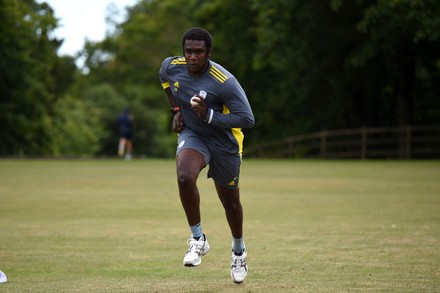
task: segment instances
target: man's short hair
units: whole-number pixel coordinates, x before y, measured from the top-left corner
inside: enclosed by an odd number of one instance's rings
[[[182,47],[184,50],[185,40],[193,40],[204,41],[208,52],[212,47],[212,42],[213,44],[212,38],[209,32],[206,30],[202,28],[198,27],[195,27],[188,30],[187,30],[182,39]]]

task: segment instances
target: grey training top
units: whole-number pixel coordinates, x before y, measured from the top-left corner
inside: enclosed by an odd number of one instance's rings
[[[198,134],[206,140],[214,151],[227,154],[234,154],[241,155],[243,146],[244,136],[240,128],[249,128],[253,127],[255,122],[253,113],[245,93],[235,77],[220,65],[210,60],[208,70],[202,76],[193,76],[188,73],[185,58],[176,56],[166,58],[163,62],[159,72],[161,84],[164,89],[170,88],[180,109],[185,127]],[[198,116],[196,112],[191,109],[190,98],[202,90],[208,93],[205,100],[208,109],[208,113],[206,122],[202,121]]]

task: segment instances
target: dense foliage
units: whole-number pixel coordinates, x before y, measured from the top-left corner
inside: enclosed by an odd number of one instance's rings
[[[117,115],[128,105],[135,115],[135,151],[137,155],[167,157],[173,155],[175,136],[170,130],[169,106],[159,84],[158,69],[165,56],[181,55],[181,36],[190,26],[202,26],[210,30],[214,38],[213,59],[226,67],[239,79],[248,95],[257,121],[256,128],[246,131],[247,145],[287,136],[326,129],[380,126],[431,125],[440,122],[440,27],[440,7],[435,0],[336,0],[314,1],[288,0],[188,0],[143,0],[127,10],[127,17],[121,24],[112,20],[112,15],[108,15],[108,23],[114,27],[102,42],[86,44],[78,56],[58,56],[56,52],[62,41],[49,37],[58,24],[48,4],[37,4],[35,0],[0,0],[0,108],[0,155],[115,155],[117,146]],[[75,67],[75,57],[85,61],[81,68]]]

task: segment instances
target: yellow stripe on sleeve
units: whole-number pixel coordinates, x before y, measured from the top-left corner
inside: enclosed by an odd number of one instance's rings
[[[170,86],[169,82],[166,82],[162,83],[163,90],[164,89],[166,89],[170,87]]]
[[[177,58],[171,61],[171,64],[176,65],[182,65],[186,64],[186,61],[184,57],[179,57],[181,58]]]
[[[223,83],[227,80],[227,76],[220,71],[220,70],[213,66],[210,67],[209,73],[213,76],[219,81],[222,83]]]

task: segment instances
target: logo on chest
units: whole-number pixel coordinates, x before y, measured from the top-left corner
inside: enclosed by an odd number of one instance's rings
[[[174,87],[174,91],[177,92],[179,88],[179,83],[177,80],[176,83],[175,81],[173,85]]]

